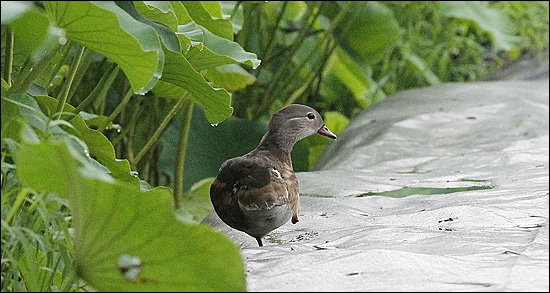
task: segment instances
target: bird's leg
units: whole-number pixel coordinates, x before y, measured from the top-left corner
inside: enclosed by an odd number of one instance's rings
[[[261,237],[257,237],[254,239],[256,239],[258,244],[260,247],[263,246],[262,239]]]
[[[299,215],[295,214],[293,215],[291,220],[292,224],[296,224],[299,220],[298,221],[298,216]]]

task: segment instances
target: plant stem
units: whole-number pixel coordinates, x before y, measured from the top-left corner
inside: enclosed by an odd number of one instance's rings
[[[316,75],[312,75],[307,82],[306,82],[299,88],[292,93],[287,101],[286,100],[285,106],[289,105],[295,102],[297,98],[301,96],[308,87],[309,89],[309,87],[314,79],[315,79]]]
[[[345,5],[333,19],[330,26],[325,33],[323,37],[309,53],[301,62],[300,64],[296,66],[296,70],[293,70],[289,76],[288,76],[282,86],[278,88],[283,90],[287,88],[290,83],[294,80],[296,76],[300,71],[300,69],[304,67],[306,63],[314,54],[318,52],[319,47],[324,43],[325,43],[327,39],[331,37],[333,31],[337,27],[347,14],[350,9],[351,9],[353,5],[353,1],[348,1]],[[351,19],[348,23],[348,28],[351,21]]]
[[[183,189],[184,167],[188,142],[189,133],[190,129],[191,121],[193,110],[193,103],[188,99],[184,99],[186,100],[183,106],[183,110],[185,114],[182,127],[182,131],[179,138],[178,149],[176,155],[176,165],[174,175],[174,181],[173,192],[175,210],[181,208],[181,200],[183,196]]]
[[[264,111],[272,102],[272,93],[279,81],[285,71],[286,67],[291,63],[293,56],[303,41],[318,15],[320,9],[318,9],[315,15],[309,24],[308,23],[309,20],[314,11],[316,6],[312,5],[309,8],[305,17],[304,16],[305,21],[299,33],[290,49],[288,50],[288,54],[282,64],[278,69],[268,87],[261,102],[254,112],[253,119],[257,119],[262,115]]]
[[[104,130],[108,125],[110,123],[115,119],[126,106],[130,99],[133,93],[132,89],[130,88],[120,103],[117,107],[111,114],[102,124],[98,129],[100,132]]]
[[[125,126],[124,128],[119,135],[112,140],[112,145],[117,145],[122,138],[125,137],[128,132],[134,127],[136,122],[137,122],[137,119],[142,112],[144,107],[140,107],[141,96],[138,95],[138,100],[137,102],[135,98],[132,102],[134,106],[133,107],[130,111],[131,115],[130,120]]]
[[[48,83],[50,85],[53,79],[57,74],[62,65],[65,63],[70,55],[69,53],[72,47],[73,44],[69,39],[65,45],[64,44],[62,50],[58,52],[58,53],[62,54],[60,59],[56,64],[51,74]],[[54,59],[57,57],[55,55]]]
[[[10,211],[5,221],[8,225],[12,226],[13,225],[12,220],[16,218],[15,216],[19,213],[20,209],[26,198],[29,191],[27,188],[22,188],[16,197],[16,198]]]
[[[242,1],[237,1],[230,15],[229,19],[233,19],[233,18],[238,10],[239,6],[241,5]]]
[[[76,115],[92,102],[95,99],[103,95],[106,95],[108,90],[114,81],[119,72],[119,68],[116,63],[113,63],[106,71],[96,86],[84,100],[77,106],[73,112]]]
[[[275,44],[276,34],[278,30],[283,15],[286,10],[288,3],[288,1],[284,1],[283,5],[282,5],[280,13],[279,13],[275,22],[275,26],[274,26],[271,34],[269,35],[271,36],[269,40],[268,44],[266,47],[265,54],[263,54],[262,59],[266,58],[270,55],[274,45]]]
[[[12,33],[10,28],[8,27],[6,30],[6,47],[5,51],[4,72],[4,78],[9,87],[10,85],[11,87],[11,77],[13,62],[13,54],[14,38],[14,34]]]
[[[304,93],[305,89],[309,88],[315,80],[316,75],[317,77],[317,85],[316,89],[315,94],[318,94],[321,85],[323,72],[327,62],[329,58],[345,37],[351,26],[352,21],[348,21],[344,27],[341,31],[338,38],[331,43],[331,39],[323,38],[327,40],[327,44],[325,48],[325,52],[319,62],[312,66],[312,72],[314,72],[313,68],[317,68],[317,74],[313,73],[306,83],[296,90],[292,92],[291,88],[290,90],[291,94],[285,105],[288,105],[295,102]],[[357,7],[356,8],[349,19],[354,19],[358,14],[362,10]],[[285,85],[282,90],[287,89],[291,82],[291,81]],[[285,96],[288,94],[284,92],[278,96]],[[299,68],[305,64],[300,64]],[[365,4],[362,3],[358,5]]]
[[[69,275],[65,280],[60,290],[60,292],[69,292],[73,285],[78,279],[78,276],[77,276],[75,271],[71,270],[69,270],[68,275]]]
[[[157,141],[160,136],[168,124],[182,106],[189,96],[189,92],[186,92],[183,97],[179,99],[172,109],[158,127],[153,135],[135,157],[135,165],[137,165],[142,158],[147,152]]]
[[[57,52],[61,46],[59,42],[55,42],[55,43],[49,50],[38,62],[35,66],[30,68],[30,72],[25,77],[23,81],[18,77],[17,81],[18,83],[10,88],[5,95],[9,97],[11,94],[16,93],[25,92],[32,83],[42,72],[47,66],[50,62],[52,58]]]
[[[288,4],[288,1],[284,1],[283,5],[280,12],[277,17],[276,22],[275,20],[275,25],[270,35],[270,37],[264,53],[261,58],[262,59],[270,58],[271,52],[275,43],[276,36],[279,26],[280,22]],[[254,76],[258,77],[260,73],[264,66],[260,66],[256,72]]]
[[[23,64],[17,73],[17,78],[14,82],[12,79],[12,87],[15,86],[13,83],[21,83],[30,73],[30,69],[33,65],[32,58],[30,55],[24,60]]]
[[[62,114],[65,103],[66,103],[68,94],[81,59],[85,51],[85,47],[81,46],[77,55],[73,61],[69,70],[67,78],[65,82],[62,90],[58,97],[57,114],[57,119],[61,119]]]
[[[73,83],[69,91],[69,93],[67,99],[67,103],[70,103],[83,77],[88,70],[89,67],[93,61],[93,56],[94,58],[95,53],[93,50],[87,49],[81,59],[80,64],[73,80]]]

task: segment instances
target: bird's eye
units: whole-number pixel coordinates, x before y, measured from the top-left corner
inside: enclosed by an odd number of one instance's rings
[[[307,115],[308,118],[310,119],[314,119],[315,117],[315,115],[311,112],[310,111]]]

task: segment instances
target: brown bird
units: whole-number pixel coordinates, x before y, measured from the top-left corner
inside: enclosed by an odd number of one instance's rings
[[[335,139],[337,138],[326,126],[321,116],[315,109],[302,105],[294,104],[286,107],[274,114],[268,125],[268,131],[254,150],[242,156],[230,159],[224,162],[219,170],[219,174],[211,186],[210,193],[211,201],[218,216],[228,225],[235,229],[242,231],[255,238],[259,246],[263,246],[262,237],[292,219],[293,224],[298,223],[299,199],[299,193],[298,182],[292,166],[291,153],[294,144],[301,139],[316,133]]]

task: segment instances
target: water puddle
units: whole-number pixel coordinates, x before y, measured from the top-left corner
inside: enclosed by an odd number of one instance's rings
[[[414,168],[410,171],[399,171],[395,173],[402,174],[424,174],[432,172],[430,171],[421,171],[416,167],[412,167]]]
[[[487,182],[490,180],[478,179],[473,179],[461,178],[463,179],[459,179],[459,181],[474,182]]]
[[[400,198],[412,195],[422,195],[445,194],[459,192],[479,190],[492,189],[494,188],[494,186],[488,185],[483,185],[481,186],[459,187],[438,188],[416,187],[404,187],[400,189],[382,192],[371,192],[355,195],[355,197],[378,196],[383,196],[396,198]]]

